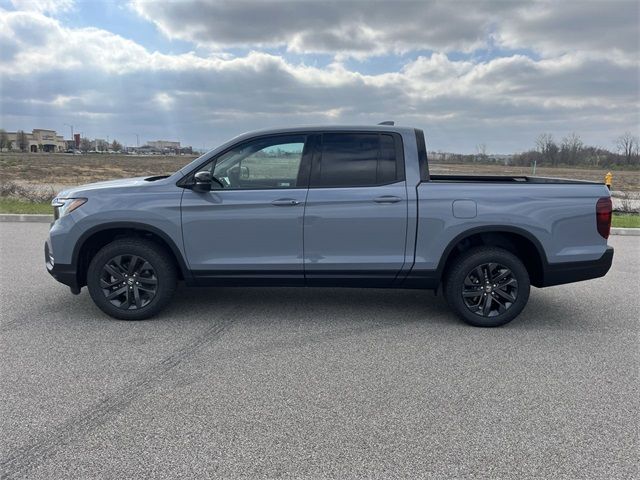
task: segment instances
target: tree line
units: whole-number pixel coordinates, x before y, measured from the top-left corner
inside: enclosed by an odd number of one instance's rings
[[[573,133],[563,138],[557,143],[552,134],[546,133],[539,135],[535,142],[535,148],[525,152],[514,155],[512,161],[513,165],[531,165],[534,161],[538,165],[555,167],[560,166],[627,167],[636,168],[640,166],[640,142],[638,137],[627,131],[615,140],[616,151],[611,151],[605,148],[585,145],[578,134]]]
[[[557,142],[552,133],[545,133],[538,136],[535,141],[535,147],[527,151],[510,155],[492,155],[487,153],[487,148],[485,144],[476,145],[476,154],[446,154],[438,152],[435,156],[435,163],[501,163],[518,166],[529,166],[533,165],[554,167],[567,166],[609,168],[640,168],[640,140],[638,136],[627,132],[615,139],[615,152],[602,147],[585,145],[579,135],[575,133],[569,134]]]

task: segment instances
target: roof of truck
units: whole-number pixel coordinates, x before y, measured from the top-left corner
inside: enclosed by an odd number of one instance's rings
[[[413,135],[414,127],[391,125],[337,125],[325,124],[323,125],[304,125],[283,127],[255,130],[243,133],[231,139],[206,153],[181,169],[180,171],[184,173],[194,166],[202,162],[202,160],[212,157],[218,153],[241,141],[247,140],[264,135],[272,135],[296,133],[336,131],[371,132],[390,132]]]
[[[369,131],[392,132],[396,132],[414,130],[414,127],[394,125],[341,125],[323,124],[321,125],[304,125],[261,129],[243,133],[237,137],[252,136],[266,134],[275,134],[293,132],[326,131]]]

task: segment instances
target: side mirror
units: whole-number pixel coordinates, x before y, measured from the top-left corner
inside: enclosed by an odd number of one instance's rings
[[[194,176],[195,182],[193,186],[193,190],[197,192],[206,192],[211,191],[212,183],[212,176],[210,171],[198,171]]]
[[[241,169],[241,178],[244,179],[248,179],[250,176],[250,171],[248,167],[244,166],[242,166]]]

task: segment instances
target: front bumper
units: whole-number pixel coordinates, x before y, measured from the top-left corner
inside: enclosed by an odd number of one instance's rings
[[[599,259],[591,261],[571,262],[552,264],[547,264],[544,269],[543,274],[543,281],[541,287],[551,286],[575,282],[602,277],[608,272],[612,264],[614,251],[613,247],[608,246],[604,253]]]
[[[74,265],[61,264],[57,264],[49,249],[48,243],[45,243],[44,249],[45,259],[45,264],[48,272],[58,281],[70,287],[72,293],[76,294],[80,293],[80,288],[77,276],[77,270]]]

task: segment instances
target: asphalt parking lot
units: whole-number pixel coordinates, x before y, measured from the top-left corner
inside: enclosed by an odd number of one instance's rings
[[[610,243],[617,249],[612,270],[605,278],[542,290],[533,289],[528,307],[518,319],[500,330],[467,327],[450,314],[442,298],[420,291],[333,289],[180,289],[172,305],[157,319],[140,322],[113,321],[94,307],[86,290],[76,297],[46,274],[41,248],[48,228],[46,224],[0,223],[0,423],[0,455],[4,478],[356,478],[638,478],[639,351],[640,237],[612,237]]]

